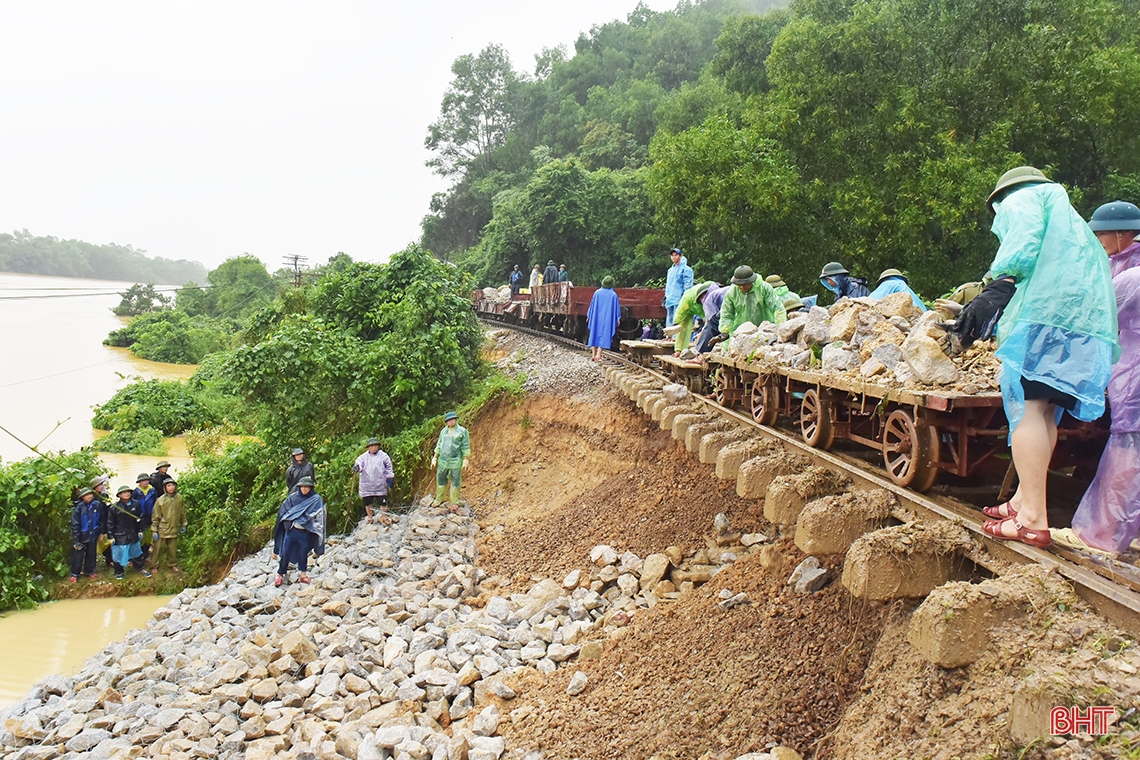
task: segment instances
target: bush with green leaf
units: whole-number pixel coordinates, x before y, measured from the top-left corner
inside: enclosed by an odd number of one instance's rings
[[[151,427],[143,427],[136,429],[115,429],[109,435],[97,440],[94,445],[95,450],[106,452],[157,456],[163,456],[169,451],[163,435],[161,431]]]
[[[71,551],[70,523],[74,489],[84,485],[102,469],[91,450],[64,454],[52,454],[50,459],[35,457],[9,463],[0,463],[0,609],[29,608],[48,597],[47,584],[66,573]]]
[[[95,407],[92,422],[93,427],[112,430],[137,430],[141,428],[154,428],[166,435],[175,435],[189,429],[213,426],[222,423],[222,410],[214,407],[210,402],[207,394],[197,393],[187,381],[138,380],[120,390],[104,404]]]
[[[173,310],[164,310],[142,314],[134,318],[126,327],[111,332],[103,342],[107,345],[128,348],[139,357],[153,361],[186,364],[196,364],[202,361],[208,354],[228,348],[236,325],[231,320],[202,317],[192,317],[183,311]]]

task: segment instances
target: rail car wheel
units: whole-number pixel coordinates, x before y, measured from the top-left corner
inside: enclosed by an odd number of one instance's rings
[[[739,386],[739,378],[737,373],[723,365],[719,365],[712,373],[712,384],[716,394],[715,399],[717,403],[727,408],[733,407],[734,403],[730,400],[733,394],[730,392]]]
[[[890,477],[896,484],[920,492],[925,492],[931,488],[937,478],[938,469],[932,465],[940,459],[940,438],[936,426],[918,424],[907,410],[897,409],[890,414],[884,424],[883,439],[883,454],[885,467]]]
[[[770,426],[776,422],[779,414],[779,388],[765,376],[757,376],[751,387],[751,412],[754,419],[760,424]]]
[[[822,399],[818,390],[813,388],[805,392],[801,405],[800,418],[801,434],[803,439],[809,446],[826,450],[830,448],[834,442],[835,436],[834,427],[832,423],[832,405]]]

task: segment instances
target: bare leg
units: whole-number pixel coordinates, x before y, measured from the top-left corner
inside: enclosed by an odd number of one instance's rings
[[[374,515],[374,507],[370,504],[366,504],[365,507],[367,518],[367,523],[372,523]]]
[[[1018,521],[1027,528],[1046,529],[1048,525],[1046,506],[1046,484],[1048,469],[1057,437],[1054,406],[1047,399],[1026,400],[1025,413],[1012,433],[1011,446],[1014,462],[1019,478],[1019,487],[1010,502],[1018,514]],[[1008,525],[1004,532],[1010,535],[1014,532],[1013,525]]]

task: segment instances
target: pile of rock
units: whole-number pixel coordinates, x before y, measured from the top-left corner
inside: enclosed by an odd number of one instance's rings
[[[525,375],[525,389],[531,392],[554,393],[564,396],[570,396],[591,391],[600,384],[602,377],[598,364],[590,361],[587,355],[551,343],[543,339],[503,328],[495,328],[486,330],[485,337],[493,343],[495,352],[503,356],[495,362],[497,368],[505,373],[521,373]]]
[[[483,298],[488,301],[496,303],[501,303],[510,302],[512,295],[511,290],[509,286],[504,286],[500,288],[487,287],[482,290]]]
[[[896,293],[878,301],[869,298],[843,299],[828,309],[814,306],[808,313],[794,316],[782,324],[742,325],[728,342],[717,346],[715,351],[762,365],[779,365],[799,369],[819,367],[825,372],[841,375],[847,374],[863,382],[912,388],[943,387],[966,393],[990,392],[997,389],[1000,364],[994,356],[992,343],[977,344],[965,353],[950,359],[938,344],[945,331],[939,325],[941,318],[936,311],[920,312],[908,293]]]

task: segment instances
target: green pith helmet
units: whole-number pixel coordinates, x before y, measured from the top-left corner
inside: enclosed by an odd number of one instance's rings
[[[450,411],[445,414],[444,419],[445,422],[452,420],[458,420],[458,415],[454,411]]]
[[[695,297],[698,301],[701,295],[705,293],[712,287],[717,283],[710,281],[699,283],[696,287],[696,292]]]
[[[81,498],[87,495],[94,495],[94,491],[90,488],[84,487],[79,490],[77,494],[77,498]]]
[[[1094,232],[1111,231],[1140,231],[1140,209],[1134,204],[1119,200],[1101,205],[1095,210],[1089,222],[1089,226]]]
[[[164,491],[167,485],[173,485],[177,488],[177,482],[174,478],[170,478],[164,481],[163,485]]]
[[[164,467],[171,467],[171,462],[163,460],[156,465],[156,469],[160,469]]]
[[[116,496],[118,496],[125,492],[129,494],[133,493],[133,488],[127,485],[120,485],[116,491]]]
[[[909,285],[909,281],[902,272],[897,269],[890,268],[883,271],[878,279],[878,283],[882,283],[886,279],[892,277],[897,277],[901,279]]]
[[[151,481],[151,475],[147,473],[140,473],[136,479],[136,484],[145,481]]]
[[[774,288],[787,287],[781,276],[773,274],[765,278],[765,281]]]
[[[548,266],[556,266],[555,262],[553,260],[549,260],[548,262]]]
[[[315,482],[313,478],[308,476],[304,476],[298,481],[296,485],[299,486],[306,486],[315,487]]]
[[[736,268],[731,283],[734,285],[743,285],[755,283],[757,277],[752,268],[746,265],[743,265]]]
[[[1050,181],[1040,170],[1030,166],[1021,166],[1008,171],[1001,176],[987,200],[987,205],[992,213],[994,200],[1004,191],[1015,186],[1028,183],[1041,183]]]
[[[108,482],[108,479],[104,476],[101,475],[91,478],[88,484],[93,490],[98,486]]]
[[[612,276],[608,276],[604,277],[601,283],[601,287],[605,289],[612,289],[614,285],[614,280]]]
[[[795,310],[803,308],[804,305],[800,299],[793,295],[789,295],[784,299],[783,304],[786,312],[791,312]]]
[[[369,447],[374,445],[378,446],[382,444],[379,439],[375,437],[372,437],[367,440],[366,447]]]
[[[819,276],[820,278],[831,277],[839,275],[846,275],[850,272],[838,262],[830,262],[824,266]]]

